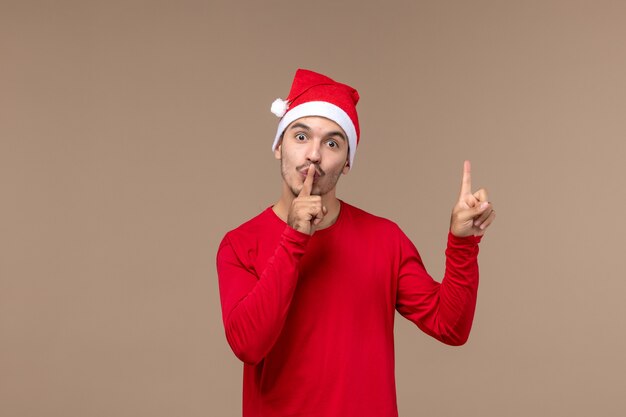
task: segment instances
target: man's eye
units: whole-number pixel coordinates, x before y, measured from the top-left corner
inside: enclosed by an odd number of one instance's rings
[[[328,141],[328,146],[332,148],[334,148],[338,146],[337,142],[333,140],[329,140],[331,141]]]
[[[302,141],[306,140],[306,136],[303,134],[297,134],[296,137],[297,140]]]

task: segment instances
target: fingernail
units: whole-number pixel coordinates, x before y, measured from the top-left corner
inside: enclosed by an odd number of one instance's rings
[[[487,202],[483,202],[482,204],[481,202],[480,209],[482,209],[486,208],[489,204],[488,202]]]
[[[478,226],[482,223],[481,222],[480,220],[476,220],[475,222],[474,220],[474,226]]]

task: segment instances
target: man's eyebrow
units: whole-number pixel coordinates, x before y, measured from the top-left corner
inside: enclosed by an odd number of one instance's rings
[[[295,123],[289,127],[289,130],[296,129],[301,128],[299,129],[304,129],[310,131],[311,129],[310,127],[302,123],[298,122],[299,123]]]
[[[329,132],[326,136],[330,137],[333,136],[337,136],[343,140],[345,142],[347,142],[347,140],[343,132],[339,131],[331,131],[333,132]]]

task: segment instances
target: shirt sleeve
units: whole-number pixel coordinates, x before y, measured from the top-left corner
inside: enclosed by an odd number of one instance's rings
[[[250,264],[248,250],[238,250],[227,233],[221,243],[217,255],[217,268],[223,319],[227,341],[237,357],[245,363],[256,364],[264,358],[276,341],[283,327],[298,279],[298,264],[311,237],[286,226],[275,249],[264,270],[257,274]]]
[[[445,273],[441,283],[435,281],[426,271],[417,249],[402,232],[401,250],[396,301],[396,309],[405,317],[413,322],[424,332],[444,343],[455,346],[464,344],[469,337],[476,305],[479,275],[477,258],[481,236],[457,237],[449,231],[447,244]]]

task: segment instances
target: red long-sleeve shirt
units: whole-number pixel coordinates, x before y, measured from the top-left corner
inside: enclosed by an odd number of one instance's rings
[[[256,217],[226,234],[218,250],[217,264],[223,319],[227,340],[236,356],[244,362],[243,417],[396,417],[397,413],[394,367],[393,315],[396,309],[426,333],[447,344],[458,345],[465,343],[469,335],[475,308],[478,284],[478,237],[457,238],[449,232],[444,279],[439,284],[428,275],[415,247],[395,223],[341,202],[340,214],[333,225],[310,236],[296,231],[288,226],[269,208]]]

